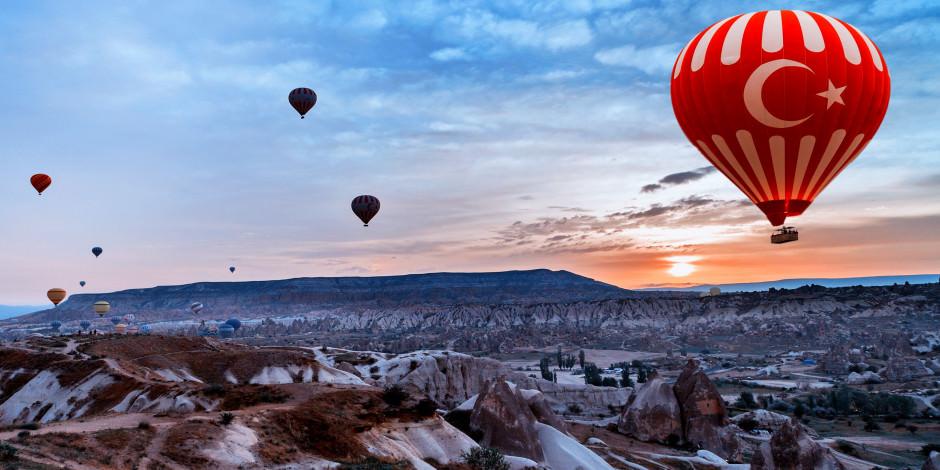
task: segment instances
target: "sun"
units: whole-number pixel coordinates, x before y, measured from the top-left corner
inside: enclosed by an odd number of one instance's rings
[[[674,277],[684,277],[689,275],[693,273],[696,269],[695,265],[688,263],[675,263],[666,271]]]
[[[697,270],[697,266],[693,263],[701,259],[699,256],[674,256],[663,259],[672,265],[667,269],[667,273],[674,277],[685,277],[691,274]]]

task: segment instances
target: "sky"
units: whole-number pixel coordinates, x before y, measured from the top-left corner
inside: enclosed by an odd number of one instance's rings
[[[940,4],[928,1],[737,2],[727,1],[535,0],[374,2],[282,1],[228,1],[16,2],[4,6],[0,28],[0,304],[42,304],[49,287],[97,292],[189,282],[544,268],[563,269],[628,288],[791,278],[936,273],[940,267],[940,60]],[[854,24],[880,47],[892,75],[892,101],[879,133],[861,156],[795,222],[802,234],[799,243],[770,245],[767,219],[687,142],[675,120],[669,96],[669,73],[682,45],[713,22],[745,11],[789,7],[823,12]],[[362,193],[380,197],[382,210],[367,229],[350,213],[349,200]],[[320,101],[302,121],[286,102],[290,90],[303,85],[317,91]],[[30,175],[50,173],[54,185],[39,197],[28,184]],[[96,244],[105,250],[97,260],[90,251]]]

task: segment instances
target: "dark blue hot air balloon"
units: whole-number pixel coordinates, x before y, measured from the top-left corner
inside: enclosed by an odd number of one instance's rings
[[[50,323],[50,327],[54,330],[58,331],[62,324],[60,321],[55,320]]]
[[[149,335],[152,331],[152,327],[150,325],[146,324],[140,327],[140,333],[145,335]]]
[[[230,266],[229,269],[230,272],[233,273],[235,272],[236,268],[235,266]]]
[[[86,285],[86,281],[82,280],[83,281],[79,281],[81,282],[79,283],[81,287],[84,287]]]
[[[116,325],[122,321],[121,317],[117,316],[114,316],[110,318],[110,322],[114,325]]]
[[[91,323],[89,320],[82,320],[80,323],[80,325],[81,329],[86,330],[90,329]]]
[[[225,323],[231,326],[235,330],[233,331],[237,331],[241,328],[241,323],[239,319],[235,318],[229,318]]]
[[[96,258],[100,256],[103,252],[103,248],[97,246],[92,248],[92,252]]]

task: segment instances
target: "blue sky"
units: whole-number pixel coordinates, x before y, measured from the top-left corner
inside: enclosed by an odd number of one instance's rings
[[[326,2],[22,2],[5,6],[0,21],[0,133],[0,216],[4,251],[0,256],[0,303],[41,303],[46,289],[55,286],[75,291],[83,278],[91,291],[233,278],[225,268],[235,263],[239,280],[315,275],[362,275],[436,271],[524,269],[538,267],[567,269],[629,287],[674,281],[667,271],[679,259],[698,268],[680,282],[748,281],[773,278],[936,272],[940,256],[940,138],[934,124],[940,121],[940,6],[935,2],[582,1]],[[855,25],[879,44],[892,74],[892,99],[885,122],[872,144],[799,221],[805,239],[786,251],[768,251],[766,222],[720,174],[711,173],[650,193],[640,189],[669,175],[697,170],[708,164],[682,136],[671,111],[667,74],[682,44],[713,22],[738,13],[767,8],[798,8],[828,13]],[[364,230],[349,211],[350,198],[363,193],[377,195],[384,205],[371,227]],[[299,85],[316,89],[320,102],[303,121],[287,105],[287,93]],[[56,182],[39,198],[26,183],[34,172],[48,172]],[[609,216],[626,212],[650,216],[640,223]],[[89,249],[100,244],[106,253],[94,260]]]

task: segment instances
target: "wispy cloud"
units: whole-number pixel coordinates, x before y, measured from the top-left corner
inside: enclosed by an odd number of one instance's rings
[[[594,58],[602,64],[606,65],[632,67],[640,70],[650,75],[661,75],[670,70],[675,60],[677,52],[682,46],[678,44],[669,44],[640,48],[629,44],[619,47],[601,50],[595,53]]]
[[[680,185],[699,180],[717,170],[712,166],[698,168],[694,170],[675,173],[667,175],[662,178],[656,183],[644,185],[641,189],[641,193],[650,193],[655,192],[670,186]]]

